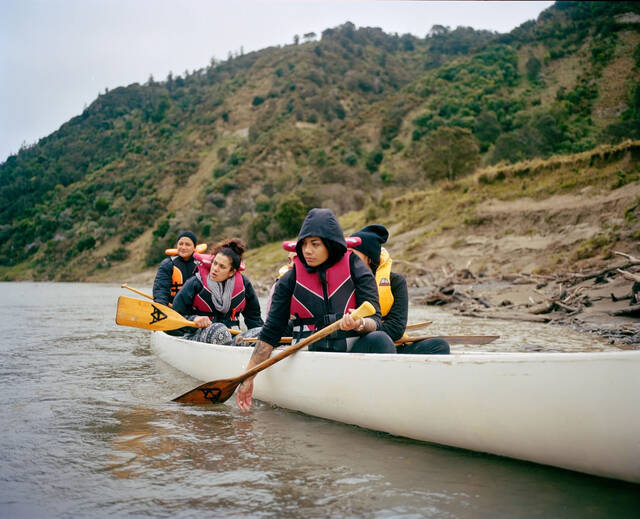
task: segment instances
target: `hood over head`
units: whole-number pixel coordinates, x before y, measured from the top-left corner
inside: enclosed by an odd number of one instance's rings
[[[316,236],[320,237],[323,241],[329,252],[329,258],[321,267],[325,268],[331,266],[341,259],[347,250],[347,247],[343,231],[339,224],[335,215],[330,209],[319,208],[315,208],[310,210],[306,216],[299,233],[296,248],[297,256],[307,268],[309,271],[314,270],[306,265],[302,251],[302,242],[306,237]]]

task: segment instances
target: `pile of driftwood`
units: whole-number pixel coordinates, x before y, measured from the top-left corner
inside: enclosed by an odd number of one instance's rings
[[[581,313],[596,302],[606,297],[615,302],[629,298],[629,306],[611,313],[618,316],[640,316],[640,259],[621,252],[614,253],[627,259],[626,264],[604,268],[594,272],[584,273],[571,273],[548,276],[526,274],[503,276],[497,281],[514,285],[519,284],[533,285],[528,301],[515,304],[507,300],[493,303],[481,295],[477,295],[471,285],[484,282],[480,276],[476,276],[467,268],[459,270],[423,271],[421,276],[415,277],[410,281],[414,291],[413,303],[427,305],[451,305],[461,315],[490,318],[543,322],[563,320]],[[627,294],[617,296],[612,293],[606,296],[590,294],[592,286],[602,283],[609,283],[619,276],[632,282]]]
[[[617,296],[611,292],[610,299],[614,302],[629,299],[629,304],[628,308],[617,310],[610,313],[617,316],[640,316],[640,272],[640,259],[632,256],[628,254],[616,251],[615,255],[623,257],[627,259],[627,263],[621,266],[608,267],[589,274],[571,274],[564,277],[563,283],[568,286],[574,286],[585,281],[593,279],[596,284],[609,282],[619,275],[632,282],[629,293],[621,296]]]

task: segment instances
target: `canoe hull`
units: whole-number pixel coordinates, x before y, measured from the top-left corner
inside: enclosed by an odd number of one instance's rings
[[[500,353],[454,354],[446,356],[337,354],[301,351],[263,371],[255,379],[254,398],[307,414],[414,439],[536,462],[596,475],[640,483],[640,416],[637,398],[640,393],[640,352],[552,353]],[[153,349],[163,361],[198,380],[207,381],[231,377],[243,373],[253,348],[212,345],[183,340],[156,331],[152,338]]]

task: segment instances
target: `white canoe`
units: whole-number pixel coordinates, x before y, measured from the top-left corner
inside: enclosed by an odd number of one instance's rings
[[[307,414],[419,440],[540,463],[596,475],[640,483],[640,351],[576,353],[464,353],[445,356],[345,354],[300,351],[258,374],[255,380],[254,397],[262,401]],[[184,340],[154,331],[151,345],[159,357],[170,365],[200,381],[208,381],[232,377],[243,373],[252,351],[250,347],[219,346]]]

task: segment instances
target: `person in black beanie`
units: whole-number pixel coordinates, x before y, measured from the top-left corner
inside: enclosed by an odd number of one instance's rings
[[[192,231],[184,230],[178,234],[176,246],[177,254],[164,259],[159,266],[153,285],[153,295],[154,301],[166,305],[171,304],[176,295],[185,282],[195,274],[196,265],[193,256],[197,243],[197,237]]]
[[[386,332],[392,342],[398,340],[404,335],[407,323],[409,301],[406,280],[402,275],[390,271],[392,261],[388,253],[382,246],[388,240],[389,232],[383,225],[375,224],[366,226],[352,235],[352,237],[361,237],[361,244],[352,247],[355,253],[370,267],[376,278],[382,317],[382,330]],[[446,340],[439,338],[434,338],[397,346],[397,352],[407,354],[450,354],[450,347]]]

